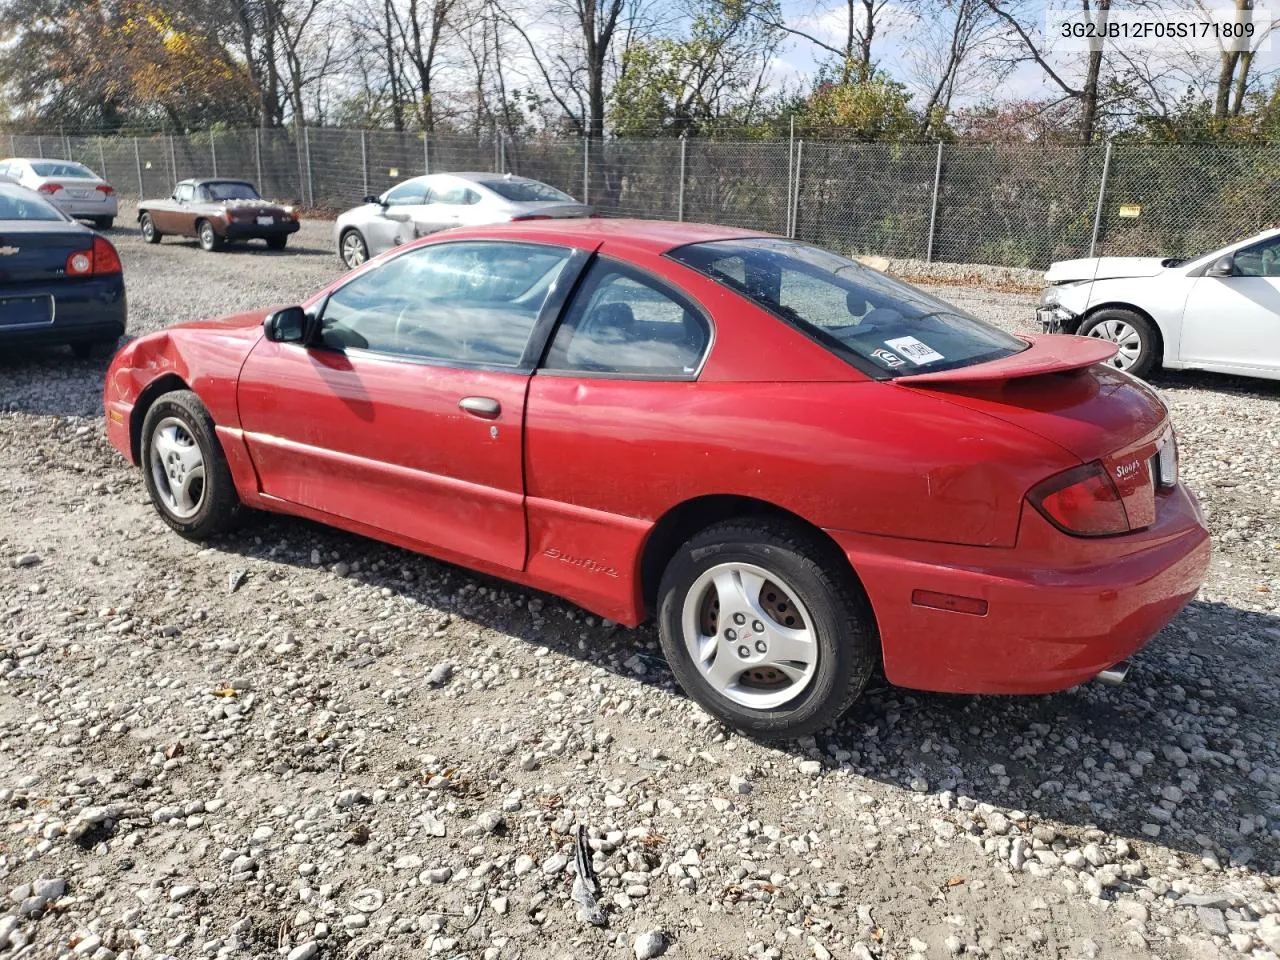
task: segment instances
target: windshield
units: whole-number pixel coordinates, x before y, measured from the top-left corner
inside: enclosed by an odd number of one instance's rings
[[[29,161],[30,165],[37,176],[44,177],[84,178],[97,179],[96,175],[88,168],[78,163],[63,161]]]
[[[0,183],[0,221],[59,221],[65,219],[59,211],[33,193],[20,187]]]
[[[1008,356],[1027,348],[1026,342],[996,329],[917,289],[843,257],[792,241],[770,237],[692,244],[669,252],[670,257],[729,287],[802,330],[838,353],[870,364],[876,372],[892,375],[948,370]]]
[[[479,181],[480,185],[492,191],[507,200],[518,202],[576,202],[572,197],[546,184],[537,181],[520,179],[495,179]]]
[[[245,182],[208,182],[201,187],[202,198],[214,202],[219,202],[233,200],[255,200],[262,199],[254,187]]]

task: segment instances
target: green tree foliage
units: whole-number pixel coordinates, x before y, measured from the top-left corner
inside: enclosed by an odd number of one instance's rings
[[[889,141],[915,138],[921,127],[921,119],[911,107],[910,96],[904,85],[874,69],[865,79],[841,82],[822,79],[800,110],[796,120],[808,128],[819,130],[839,130],[841,136],[864,141]]]

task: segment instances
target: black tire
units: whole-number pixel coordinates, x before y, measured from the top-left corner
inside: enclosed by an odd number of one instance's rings
[[[182,390],[162,394],[148,410],[143,422],[141,441],[141,462],[146,489],[159,515],[173,529],[184,537],[197,541],[209,538],[230,528],[239,518],[241,507],[223,450],[216,436],[214,422],[207,409],[194,392]],[[199,450],[204,466],[204,475],[198,507],[192,515],[183,516],[176,512],[158,489],[152,455],[156,429],[166,421],[178,421]]]
[[[358,229],[350,228],[340,236],[338,252],[339,258],[348,269],[354,269],[361,265],[369,259],[369,251],[367,242]],[[351,255],[355,250],[348,251],[349,246],[354,248],[358,243],[358,258]]]
[[[69,344],[70,348],[75,356],[79,359],[85,360],[97,358],[107,357],[113,354],[118,343],[118,337],[105,340],[87,341],[77,341]]]
[[[215,252],[221,250],[223,246],[223,238],[217,235],[209,221],[200,219],[196,224],[197,236],[201,249],[207,252]]]
[[[1110,331],[1117,329],[1119,325],[1125,325],[1136,334],[1138,343],[1136,355],[1127,359],[1124,353],[1119,353],[1109,363],[1113,366],[1125,370],[1136,377],[1145,379],[1149,374],[1158,368],[1162,360],[1162,351],[1160,338],[1153,324],[1145,317],[1134,311],[1122,308],[1106,308],[1089,315],[1077,330],[1078,335],[1095,337],[1116,342]]]
[[[680,686],[707,711],[731,727],[760,739],[785,739],[808,735],[836,721],[861,694],[879,661],[879,642],[873,614],[860,585],[835,548],[811,531],[783,521],[748,517],[716,524],[698,533],[678,549],[664,571],[659,588],[658,621],[661,645]],[[684,640],[683,614],[686,596],[705,572],[724,563],[746,564],[765,570],[786,584],[810,615],[812,633],[816,635],[817,663],[807,684],[791,701],[758,709],[739,704],[716,689],[695,664]]]
[[[287,245],[287,237],[284,236],[280,237],[274,237],[266,239],[266,244],[269,250],[276,251],[282,251],[286,249]]]
[[[159,244],[163,235],[156,228],[150,214],[144,212],[141,216],[139,221],[141,234],[144,241],[150,244]]]
[[[114,217],[97,217],[93,219],[94,227],[100,231],[110,230],[114,224]]]

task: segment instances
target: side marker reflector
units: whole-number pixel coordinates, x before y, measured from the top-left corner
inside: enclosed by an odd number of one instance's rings
[[[988,602],[982,599],[924,590],[914,590],[912,596],[912,605],[978,616],[985,616],[988,611]]]

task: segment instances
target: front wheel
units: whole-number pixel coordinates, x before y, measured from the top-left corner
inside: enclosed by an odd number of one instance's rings
[[[238,517],[240,504],[224,453],[216,436],[212,417],[195,392],[184,390],[163,394],[148,410],[143,422],[141,458],[146,489],[161,518],[182,536],[195,540],[203,540],[229,528]]]
[[[366,241],[357,229],[349,229],[342,235],[339,247],[340,253],[340,258],[349,269],[354,269],[369,260],[369,253]]]
[[[857,582],[836,550],[814,533],[783,522],[746,518],[715,525],[690,538],[676,553],[664,572],[659,590],[659,630],[663,649],[680,685],[711,714],[744,733],[770,740],[804,736],[836,721],[863,691],[878,659],[878,639],[872,612]]]
[[[140,229],[144,241],[150,244],[158,244],[163,236],[156,227],[150,214],[145,212],[141,217],[140,222]]]
[[[199,244],[204,251],[209,252],[213,252],[221,249],[223,245],[222,238],[218,236],[209,222],[201,220],[197,227]]]
[[[1103,339],[1116,344],[1119,352],[1107,363],[1140,378],[1146,378],[1159,364],[1161,359],[1159,339],[1151,322],[1136,312],[1120,308],[1102,309],[1087,318],[1078,331],[1079,335]]]

